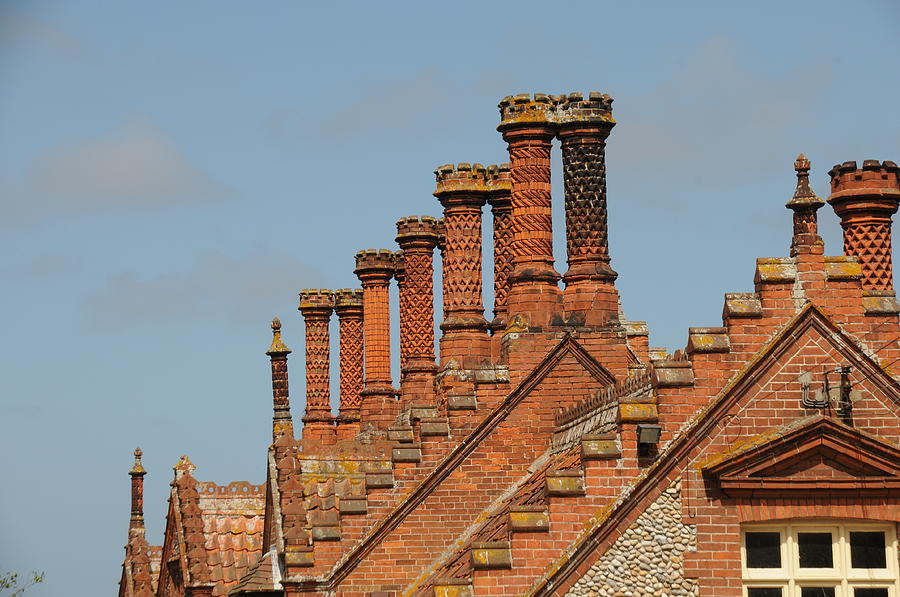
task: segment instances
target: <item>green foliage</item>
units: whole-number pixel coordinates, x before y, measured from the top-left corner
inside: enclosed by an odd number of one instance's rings
[[[10,597],[21,597],[28,588],[32,586],[44,582],[45,573],[31,572],[29,580],[20,580],[18,572],[7,572],[5,573],[0,573],[0,595]]]

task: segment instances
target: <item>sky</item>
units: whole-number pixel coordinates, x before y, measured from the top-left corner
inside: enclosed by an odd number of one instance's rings
[[[606,148],[611,254],[626,317],[649,322],[652,346],[684,347],[688,326],[720,326],[724,292],[752,292],[755,257],[787,256],[792,221],[784,205],[794,190],[793,160],[801,151],[811,158],[813,190],[826,198],[830,166],[847,160],[900,159],[900,120],[897,116],[900,4],[889,0],[792,2],[377,2],[129,2],[0,0],[0,334],[0,571],[46,571],[46,582],[29,590],[28,596],[109,594],[117,590],[129,515],[129,470],[136,445],[144,450],[147,539],[161,544],[172,465],[188,453],[201,480],[262,482],[272,414],[267,349],[270,318],[280,316],[291,358],[292,406],[298,425],[303,405],[303,321],[296,309],[298,289],[357,287],[352,256],[362,248],[394,248],[395,221],[406,215],[440,215],[432,170],[442,163],[499,163],[509,159],[499,134],[497,101],[509,93],[599,91],[613,95],[616,124]],[[558,270],[566,271],[559,148],[554,153],[554,228]],[[842,254],[838,221],[827,205],[819,214],[827,254]]]

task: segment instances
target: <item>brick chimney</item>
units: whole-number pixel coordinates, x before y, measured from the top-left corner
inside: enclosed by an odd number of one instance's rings
[[[146,473],[141,461],[142,456],[142,452],[140,448],[136,448],[134,452],[134,462],[133,466],[129,472],[131,479],[131,511],[129,527],[129,531],[135,530],[139,530],[143,531],[144,527],[143,502],[143,479]]]
[[[831,192],[828,202],[840,218],[844,234],[844,251],[846,255],[855,255],[860,260],[863,272],[862,286],[866,290],[893,290],[891,236],[892,215],[897,211],[900,203],[900,168],[892,161],[865,160],[861,169],[854,160],[835,166],[828,172],[831,179]]]
[[[361,423],[384,429],[395,421],[399,405],[395,398],[397,391],[392,387],[390,352],[389,285],[394,274],[395,258],[393,251],[370,249],[356,253],[356,268],[354,272],[360,280],[363,287],[365,375],[360,414]]]
[[[300,299],[299,308],[305,322],[306,391],[306,403],[303,424],[302,437],[304,441],[321,441],[327,443],[334,442],[334,419],[331,412],[330,397],[330,345],[329,324],[334,305],[334,294],[330,290],[318,289],[304,289],[299,292]]]
[[[404,270],[403,283],[400,287],[401,353],[405,353],[401,368],[401,400],[404,406],[411,399],[417,396],[422,397],[431,393],[435,370],[434,331],[433,253],[439,239],[440,233],[438,219],[426,216],[411,216],[398,220],[396,241],[401,248],[404,256]]]
[[[341,439],[351,438],[359,429],[359,423],[361,399],[360,394],[363,387],[363,292],[358,289],[341,289],[335,291],[335,312],[339,320],[339,371],[340,410],[337,418],[338,434]]]
[[[270,357],[273,395],[273,443],[284,435],[292,439],[294,435],[289,399],[289,391],[287,357],[292,352],[284,343],[281,336],[281,321],[277,317],[272,320],[271,326],[273,334],[273,340],[266,354]]]
[[[441,366],[446,365],[451,359],[464,368],[476,368],[491,357],[482,297],[482,208],[486,202],[488,192],[485,168],[480,164],[461,163],[457,165],[444,165],[435,170],[436,188],[434,192],[444,209],[444,245],[442,253],[442,272],[444,283],[444,320],[441,324],[440,356]]]
[[[515,319],[517,327],[542,327],[550,324],[561,311],[561,295],[558,285],[560,276],[554,268],[552,237],[551,175],[550,154],[552,141],[556,134],[556,125],[552,121],[553,98],[544,94],[537,94],[533,97],[523,94],[504,98],[500,103],[501,122],[498,128],[509,148],[511,177],[513,271],[510,277],[510,287],[507,301],[510,323]]]
[[[509,278],[513,268],[511,247],[512,233],[512,214],[511,191],[512,184],[509,163],[489,166],[487,170],[488,202],[491,206],[493,220],[492,227],[493,231],[494,295],[493,319],[490,325],[492,333],[501,333],[505,330],[508,306]]]
[[[406,280],[406,262],[403,250],[394,251],[394,270],[393,277],[396,281],[398,290],[399,332],[399,360],[401,375],[401,384],[402,382],[402,377],[407,358],[409,340],[408,335],[408,303],[409,295],[405,292]]]
[[[563,278],[565,283],[564,302],[567,322],[574,325],[602,325],[618,320],[619,297],[614,284],[617,274],[610,266],[608,241],[607,195],[605,157],[606,140],[615,123],[612,114],[612,97],[592,91],[586,99],[580,92],[560,97],[555,110],[563,161],[568,269]]]

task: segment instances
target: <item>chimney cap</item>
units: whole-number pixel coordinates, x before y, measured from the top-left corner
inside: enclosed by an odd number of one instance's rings
[[[457,193],[484,193],[488,191],[487,170],[482,164],[478,163],[471,164],[466,162],[455,164],[447,164],[440,166],[434,170],[436,185],[435,196],[439,198],[444,194]]]

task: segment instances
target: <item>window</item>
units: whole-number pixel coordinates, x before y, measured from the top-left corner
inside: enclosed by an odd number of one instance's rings
[[[847,521],[792,522],[786,525],[745,525],[742,529],[742,556],[745,597],[899,597],[897,539],[894,525]]]

